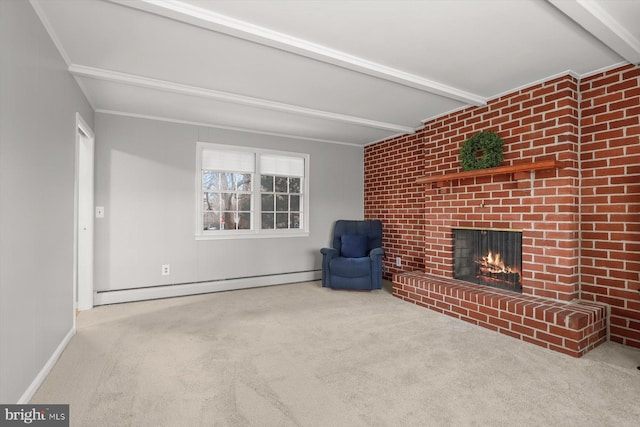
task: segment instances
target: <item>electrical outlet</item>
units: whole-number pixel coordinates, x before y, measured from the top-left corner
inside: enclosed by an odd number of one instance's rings
[[[401,267],[402,265],[401,257],[396,257],[396,265],[397,267]]]
[[[170,264],[164,264],[166,265],[162,265],[162,275],[165,276],[170,275]]]

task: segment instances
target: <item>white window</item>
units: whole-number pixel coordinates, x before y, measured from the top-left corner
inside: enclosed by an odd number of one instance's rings
[[[308,170],[309,156],[305,154],[281,152],[251,148],[205,143],[197,143],[197,176],[196,183],[197,217],[196,238],[278,237],[301,235],[308,235]]]

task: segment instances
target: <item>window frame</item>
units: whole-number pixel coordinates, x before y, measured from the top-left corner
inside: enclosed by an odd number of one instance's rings
[[[309,165],[310,155],[305,153],[283,151],[244,146],[203,142],[196,142],[195,201],[196,205],[195,236],[196,240],[210,240],[256,238],[309,237],[309,212],[310,208],[309,185]],[[203,175],[202,162],[203,152],[209,149],[252,152],[254,160],[254,171],[252,175],[251,208],[251,228],[247,230],[203,230],[203,223],[204,210],[203,205]],[[304,160],[304,174],[301,187],[301,213],[302,227],[294,229],[261,229],[261,222],[262,211],[261,206],[261,180],[260,161],[261,155],[276,155],[300,158]]]

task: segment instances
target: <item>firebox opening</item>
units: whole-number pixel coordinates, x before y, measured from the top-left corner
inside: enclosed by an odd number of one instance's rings
[[[453,229],[454,267],[454,278],[472,283],[499,288],[521,293],[522,289],[521,279],[522,275],[522,232],[511,230],[471,229]]]

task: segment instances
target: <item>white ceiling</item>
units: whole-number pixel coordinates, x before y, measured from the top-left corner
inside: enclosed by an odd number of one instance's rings
[[[640,0],[397,0],[393,1],[337,0],[30,0],[90,102],[97,111],[228,128],[329,142],[364,145],[397,135],[415,132],[425,120],[471,105],[481,105],[502,94],[561,74],[572,73],[578,77],[628,62],[640,64]]]

